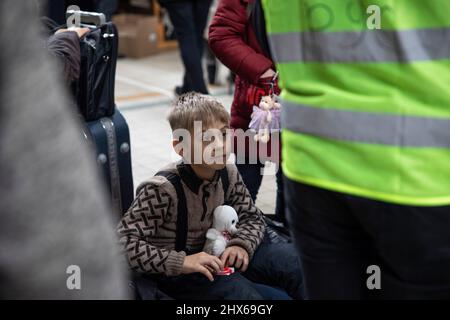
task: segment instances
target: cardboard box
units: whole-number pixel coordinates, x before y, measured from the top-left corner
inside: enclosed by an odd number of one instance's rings
[[[144,58],[157,52],[158,37],[157,35],[158,19],[156,16],[152,16],[137,14],[120,14],[113,17],[113,22],[117,25],[119,36],[119,55],[123,55],[127,57],[136,58]]]

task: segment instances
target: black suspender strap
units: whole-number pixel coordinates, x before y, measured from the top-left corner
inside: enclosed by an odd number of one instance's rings
[[[166,177],[169,182],[174,186],[177,196],[178,200],[177,209],[177,223],[176,238],[175,251],[186,251],[186,246],[188,231],[188,215],[185,195],[184,190],[181,183],[181,178],[176,174],[172,172],[166,171],[160,171],[154,176],[162,176]]]
[[[220,177],[221,179],[224,192],[224,205],[227,205],[228,203],[227,193],[229,188],[229,180],[227,168],[226,167],[220,171]]]

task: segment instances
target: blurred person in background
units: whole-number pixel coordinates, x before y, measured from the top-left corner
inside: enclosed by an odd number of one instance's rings
[[[38,0],[43,6],[45,11],[44,15],[45,15],[54,21],[59,25],[62,25],[66,23],[66,16],[65,16],[67,7],[73,5],[77,5],[82,11],[97,12],[103,13],[105,15],[106,21],[111,21],[112,15],[118,10],[119,0],[66,0],[68,1],[60,0]]]
[[[265,23],[260,0],[221,0],[209,30],[209,43],[212,50],[218,59],[233,72],[236,74],[234,99],[231,108],[231,129],[237,129],[248,130],[254,105],[259,105],[261,98],[272,93],[279,94],[278,81],[274,81],[275,71],[275,66],[271,59],[270,51],[265,34]],[[236,142],[234,152],[237,156],[237,167],[254,201],[255,201],[263,179],[262,170],[266,162],[257,155],[257,159],[251,153],[250,141],[245,147],[245,155],[240,153]],[[277,187],[275,219],[281,222],[285,222],[282,172],[279,164],[281,155],[280,148],[273,148],[276,155],[272,154],[272,143],[276,140],[275,146],[279,146],[279,134],[273,134],[267,145],[267,156],[276,159],[277,168],[276,179]],[[259,149],[262,143],[258,142]]]
[[[175,88],[175,94],[178,95],[192,91],[205,94],[209,94],[205,83],[202,65],[203,47],[203,34],[207,23],[208,15],[212,0],[159,0],[160,4],[166,9],[168,13],[175,30],[176,37],[178,41],[181,56],[185,70],[182,85]]]
[[[218,66],[218,62],[216,57],[212,51],[209,47],[208,40],[209,26],[215,13],[217,9],[218,4],[218,0],[213,0],[211,4],[208,16],[207,22],[207,26],[204,31],[204,41],[205,43],[204,48],[206,64],[207,76],[209,84],[213,85],[217,84]]]
[[[111,21],[112,19],[113,14],[115,14],[118,8],[119,4],[119,0],[95,0],[95,11],[98,12],[105,14],[106,21]]]
[[[39,33],[38,13],[33,1],[0,1],[1,42],[9,44],[0,51],[1,76],[0,87],[0,177],[0,202],[2,209],[2,221],[0,225],[0,297],[4,299],[123,299],[128,297],[126,266],[122,262],[122,257],[118,249],[111,212],[104,189],[87,146],[83,141],[80,125],[71,109],[57,68],[42,45],[43,39]],[[17,32],[17,21],[28,21],[22,24],[21,32]]]

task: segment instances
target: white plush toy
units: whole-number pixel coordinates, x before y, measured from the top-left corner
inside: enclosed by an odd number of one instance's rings
[[[207,239],[204,246],[203,251],[207,253],[211,254],[215,256],[220,256],[225,249],[228,242],[231,238],[237,231],[236,225],[238,221],[238,216],[235,210],[230,206],[225,205],[217,207],[214,211],[213,222],[212,228],[207,231],[206,237]]]

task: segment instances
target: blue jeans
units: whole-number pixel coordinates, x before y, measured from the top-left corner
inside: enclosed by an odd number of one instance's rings
[[[257,283],[254,283],[253,285],[263,298],[265,300],[292,300],[292,299],[283,289],[269,286]]]
[[[228,276],[216,276],[212,283],[202,274],[196,273],[172,277],[160,276],[157,278],[158,288],[176,300],[263,300],[266,298],[258,290],[254,283],[244,277],[241,273],[236,272]]]
[[[300,299],[304,298],[303,289],[303,282],[299,259],[292,244],[275,244],[269,243],[266,238],[256,250],[247,270],[245,273],[236,272],[228,276],[216,276],[214,282],[210,282],[204,275],[197,273],[173,277],[159,276],[154,277],[158,284],[158,288],[173,298],[182,300],[186,299],[197,300],[218,300],[222,299],[229,300],[279,300]]]
[[[268,237],[266,236],[255,252],[248,269],[243,275],[248,279],[254,282],[281,289],[294,299],[305,299],[304,286],[300,260],[293,243],[270,243]]]
[[[216,276],[214,282],[210,282],[204,275],[196,273],[187,275],[183,275],[175,277],[169,277],[159,276],[158,281],[158,288],[171,297],[178,300],[292,300],[284,290],[266,285],[250,281],[237,271],[236,273],[228,276]],[[155,298],[151,292],[152,298]]]
[[[245,276],[255,282],[266,284],[270,286],[282,288],[291,297],[295,299],[305,299],[305,290],[303,280],[303,275],[299,257],[293,243],[280,243],[274,244],[270,242],[266,233],[263,241],[256,251],[252,260],[251,265]],[[246,186],[249,191],[252,198],[255,201],[262,179],[261,170],[265,165],[258,163],[256,164],[236,164]],[[281,166],[276,175],[277,186],[276,207],[275,219],[286,224],[284,203],[283,184],[283,176]]]
[[[175,277],[166,277],[162,276],[157,280],[159,289],[172,298],[179,300],[271,300],[291,300],[288,294],[280,288],[273,287],[266,285],[252,282],[246,278],[241,273],[237,272],[228,276],[216,276],[214,282],[210,282],[204,275],[196,273],[196,274],[183,275]]]

